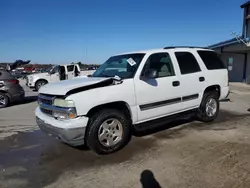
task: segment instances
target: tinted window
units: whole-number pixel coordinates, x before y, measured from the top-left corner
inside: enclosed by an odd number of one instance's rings
[[[197,61],[193,54],[189,52],[175,52],[176,57],[180,68],[181,74],[186,74],[193,73],[201,71],[201,70]]]
[[[208,70],[219,69],[225,69],[225,67],[223,63],[220,59],[218,55],[215,52],[211,51],[197,51],[204,63]]]
[[[155,69],[157,71],[158,75],[158,77],[162,77],[173,76],[175,75],[171,59],[168,53],[155,53],[157,54],[152,54],[148,59],[143,70],[143,74],[142,75],[144,74],[145,70],[150,69]]]
[[[70,72],[74,70],[74,65],[69,65],[68,67],[67,65],[67,70]]]

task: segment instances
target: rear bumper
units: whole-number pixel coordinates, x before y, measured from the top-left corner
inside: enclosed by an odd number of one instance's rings
[[[80,117],[75,119],[69,120],[57,120],[54,118],[44,114],[40,111],[39,106],[36,110],[36,121],[38,125],[43,132],[49,136],[53,137],[53,138],[61,140],[63,142],[73,146],[77,146],[82,145],[84,144],[84,140],[86,128],[88,120],[88,118],[86,117]]]
[[[230,93],[229,86],[225,86],[227,87],[222,87],[221,90],[220,100],[224,100],[224,99],[228,98],[228,97]]]

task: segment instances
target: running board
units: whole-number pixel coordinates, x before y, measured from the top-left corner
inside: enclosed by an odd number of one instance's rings
[[[153,129],[164,125],[164,126],[168,127],[168,124],[172,123],[178,120],[187,120],[194,116],[196,112],[196,109],[192,110],[180,113],[157,119],[148,121],[143,123],[135,124],[133,125],[134,129],[135,132],[139,132],[144,131],[149,129]]]

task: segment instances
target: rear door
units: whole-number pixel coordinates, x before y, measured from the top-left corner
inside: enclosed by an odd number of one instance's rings
[[[203,96],[203,89],[205,85],[205,77],[201,67],[197,60],[197,54],[187,51],[176,51],[175,54],[176,59],[178,66],[179,64],[180,75],[179,77],[180,81],[180,85],[182,96],[182,110],[186,110],[198,107],[200,104],[201,100]]]
[[[50,82],[55,82],[60,81],[60,77],[59,72],[60,66],[56,66],[56,68],[55,66],[51,72],[50,77]]]

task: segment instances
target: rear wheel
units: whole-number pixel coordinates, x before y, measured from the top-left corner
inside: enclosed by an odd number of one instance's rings
[[[197,112],[197,119],[204,122],[209,122],[213,121],[217,118],[219,111],[219,97],[218,92],[214,91],[210,92],[204,93],[203,99],[201,104]]]
[[[0,108],[4,108],[4,107],[8,106],[9,102],[9,99],[7,95],[1,92],[0,93]]]
[[[43,85],[47,84],[47,81],[43,80],[38,80],[40,81],[37,81],[35,85],[35,89],[38,91]]]
[[[86,136],[86,142],[88,147],[92,150],[98,154],[110,154],[115,152],[123,148],[130,141],[131,137],[130,121],[126,116],[125,114],[117,110],[113,109],[105,109],[98,112],[91,117],[90,116],[90,121],[87,129]]]

